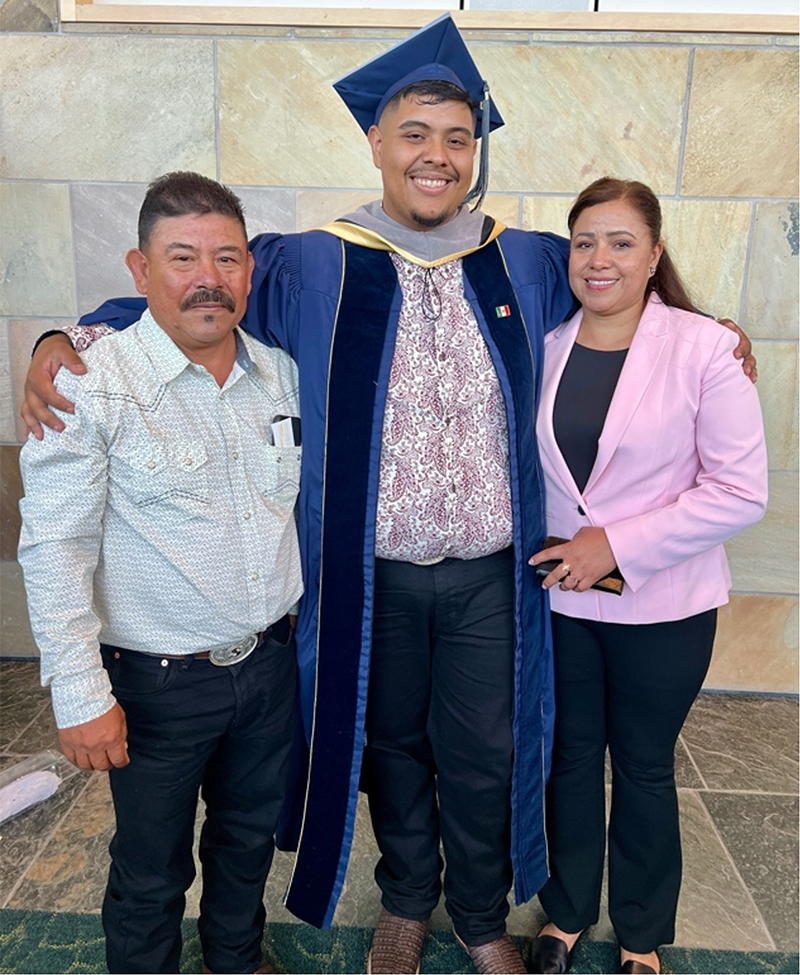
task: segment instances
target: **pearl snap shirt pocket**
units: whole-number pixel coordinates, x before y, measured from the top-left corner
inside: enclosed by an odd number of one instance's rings
[[[161,441],[143,440],[126,441],[123,452],[110,456],[110,483],[121,488],[138,509],[149,509],[150,515],[169,519],[184,519],[204,514],[210,502],[207,448],[199,439]]]
[[[265,471],[262,494],[266,503],[272,502],[279,506],[289,508],[294,507],[299,490],[302,452],[302,447],[279,447],[266,445]]]

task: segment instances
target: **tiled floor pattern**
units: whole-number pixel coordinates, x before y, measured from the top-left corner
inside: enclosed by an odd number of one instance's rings
[[[748,951],[798,949],[798,700],[792,698],[710,694],[699,697],[685,726],[678,749],[677,766],[684,849],[684,881],[678,919],[677,946]],[[113,817],[105,774],[82,773],[71,778],[53,798],[0,828],[0,906],[45,911],[98,912],[101,903]],[[38,687],[38,663],[3,660],[0,664],[0,770],[43,749],[57,746],[47,692]],[[365,807],[359,813],[346,887],[336,915],[336,924],[371,926],[380,905],[372,875],[376,854]],[[281,904],[292,857],[278,853],[269,881],[266,899],[270,918],[276,921],[295,921]],[[542,914],[535,900],[522,908],[512,908],[508,927],[513,934],[532,934]],[[605,914],[588,936],[598,940],[613,940],[610,925]],[[197,881],[188,896],[187,914],[196,916],[199,891]],[[433,918],[433,927],[451,927],[441,904]]]

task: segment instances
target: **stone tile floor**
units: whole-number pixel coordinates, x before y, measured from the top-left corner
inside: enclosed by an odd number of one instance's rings
[[[685,947],[754,951],[765,950],[798,951],[798,699],[786,697],[704,694],[698,699],[688,719],[678,746],[677,767],[684,851],[684,880],[678,918],[676,944]],[[0,907],[52,911],[98,912],[102,898],[113,817],[105,774],[80,773],[69,780],[56,796],[0,828]],[[39,687],[37,662],[0,660],[0,770],[46,748],[58,748],[47,692]],[[380,902],[371,873],[377,856],[365,807],[359,810],[349,873],[335,923],[370,927],[377,917]],[[295,921],[280,902],[291,867],[291,856],[278,853],[266,893],[269,917],[275,921]],[[535,900],[521,908],[512,908],[508,926],[512,934],[533,934],[542,916]],[[588,935],[596,940],[614,940],[605,914]],[[197,881],[188,895],[187,915],[196,915],[199,892]],[[433,927],[450,929],[442,904],[433,917]]]

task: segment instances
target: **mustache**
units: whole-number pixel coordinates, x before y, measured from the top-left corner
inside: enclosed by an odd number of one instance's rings
[[[227,311],[231,313],[235,311],[235,304],[232,298],[226,293],[218,289],[199,289],[183,301],[180,307],[183,312],[187,311],[200,304],[214,303],[222,305]]]

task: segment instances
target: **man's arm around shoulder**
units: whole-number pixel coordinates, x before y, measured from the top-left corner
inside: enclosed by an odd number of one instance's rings
[[[571,317],[578,308],[577,302],[570,288],[567,271],[569,255],[569,240],[553,233],[532,231],[525,234],[531,245],[538,272],[539,282],[541,287],[542,321],[544,332],[549,332]]]

